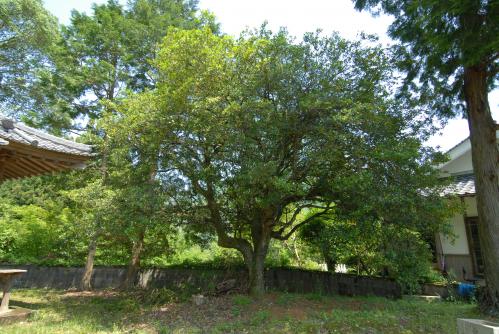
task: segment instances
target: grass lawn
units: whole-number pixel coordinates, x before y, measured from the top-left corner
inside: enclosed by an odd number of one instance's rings
[[[206,302],[200,306],[194,305],[187,296],[183,297],[168,290],[157,290],[147,294],[139,292],[129,293],[121,293],[113,291],[100,291],[87,293],[47,290],[14,290],[11,306],[21,306],[36,310],[34,315],[27,321],[15,324],[3,325],[0,329],[1,334],[22,333],[208,333],[390,333],[456,333],[456,317],[480,317],[474,305],[462,303],[435,302],[431,303],[418,300],[393,300],[371,297],[348,297],[271,293],[258,300],[242,295],[234,295],[219,297],[206,297]]]

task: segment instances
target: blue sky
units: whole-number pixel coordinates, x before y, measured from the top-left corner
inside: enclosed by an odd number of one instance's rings
[[[270,28],[286,27],[293,36],[302,36],[303,33],[320,29],[326,34],[336,30],[345,38],[355,38],[360,31],[379,35],[382,43],[390,43],[390,38],[386,34],[386,30],[392,19],[386,16],[374,17],[367,13],[360,13],[354,10],[352,0],[208,0],[200,0],[200,8],[209,10],[215,14],[224,32],[236,36],[247,27],[251,28],[259,26],[266,20]],[[428,143],[433,146],[439,146],[444,150],[448,149],[469,135],[467,123],[464,119],[455,119],[450,121],[440,134],[434,136]],[[93,3],[103,3],[108,0],[44,0],[46,8],[56,16],[61,23],[68,24],[72,9],[89,12]],[[499,121],[499,90],[495,90],[489,97],[492,111],[495,119]]]

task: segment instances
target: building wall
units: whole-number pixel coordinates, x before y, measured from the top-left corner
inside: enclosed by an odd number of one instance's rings
[[[443,254],[462,255],[469,255],[469,251],[465,226],[464,217],[462,213],[457,213],[451,220],[451,230],[452,234],[448,236],[442,234],[440,235],[441,239],[442,250]]]
[[[451,231],[453,235],[447,236],[440,234],[439,239],[440,249],[437,249],[438,255],[438,260],[440,268],[453,273],[458,280],[470,279],[474,277],[472,259],[469,248],[465,222],[465,217],[477,217],[477,212],[476,201],[475,197],[464,197],[462,199],[464,206],[464,212],[457,213],[451,220]]]
[[[463,200],[465,204],[465,215],[468,217],[476,217],[478,216],[477,209],[476,199],[473,195],[473,197],[464,197]]]
[[[465,217],[477,217],[477,212],[476,201],[475,197],[466,197],[462,198],[465,210],[464,213],[460,212],[455,215],[450,221],[451,225],[451,230],[453,235],[448,236],[440,235],[441,240],[442,250],[444,254],[463,255],[468,255],[469,253],[468,241],[466,232]]]
[[[476,198],[472,196],[462,198],[464,206],[464,212],[455,215],[450,221],[454,236],[446,237],[439,233],[436,238],[438,264],[440,268],[448,271],[453,271],[459,280],[474,278],[473,265],[473,260],[470,253],[465,221],[466,217],[478,217],[477,211]],[[453,175],[468,173],[473,171],[470,140],[469,138],[456,146],[448,152],[449,157],[451,160],[439,167],[442,177],[447,177]],[[499,140],[499,129],[495,134]],[[466,274],[463,276],[463,269]]]
[[[474,171],[473,170],[471,154],[471,151],[469,151],[454,160],[450,161],[450,162],[441,168],[441,172],[446,173],[453,174],[457,174]]]
[[[474,279],[475,277],[473,270],[473,264],[471,255],[446,255],[444,259],[445,259],[445,270],[453,277],[458,281],[464,281]]]

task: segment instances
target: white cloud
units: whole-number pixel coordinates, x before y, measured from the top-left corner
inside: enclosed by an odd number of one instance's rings
[[[339,31],[345,38],[355,38],[358,33],[362,31],[379,35],[385,41],[389,40],[385,33],[387,28],[391,21],[391,17],[383,16],[375,18],[366,12],[360,13],[354,9],[352,2],[348,0],[255,0],[251,1],[241,0],[200,0],[200,8],[211,10],[222,24],[222,31],[232,35],[237,35],[247,27],[251,28],[260,26],[264,21],[268,21],[270,28],[275,29],[286,26],[291,35],[300,37],[306,32],[313,32],[319,28],[328,34],[334,31]]]

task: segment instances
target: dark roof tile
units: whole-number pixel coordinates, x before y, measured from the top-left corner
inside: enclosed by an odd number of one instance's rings
[[[475,179],[473,174],[465,174],[463,175],[452,176],[453,180],[450,185],[446,187],[446,188],[443,192],[444,195],[456,195],[460,196],[469,195],[475,195]]]
[[[36,129],[27,126],[23,124],[4,117],[0,115],[0,145],[6,145],[10,142],[15,142],[36,147],[47,150],[69,154],[84,156],[92,156],[92,147],[88,145],[78,143],[51,135]]]

